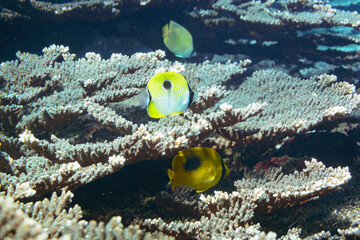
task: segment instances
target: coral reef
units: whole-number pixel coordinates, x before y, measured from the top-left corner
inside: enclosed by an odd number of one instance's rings
[[[136,52],[134,45],[141,51],[161,48],[161,27],[170,19],[179,20],[193,33],[196,43],[201,49],[199,56],[212,52],[233,53],[232,57],[238,59],[250,58],[256,63],[258,55],[262,55],[261,60],[282,61],[284,72],[297,72],[299,76],[308,78],[320,72],[315,63],[322,62],[329,64],[327,70],[323,69],[322,73],[347,72],[348,82],[358,85],[359,59],[359,30],[360,16],[354,11],[345,10],[331,6],[338,1],[288,0],[279,0],[255,1],[245,0],[233,1],[229,0],[207,1],[200,0],[174,1],[145,0],[137,1],[105,1],[93,0],[59,1],[18,0],[1,2],[0,23],[4,28],[4,33],[0,38],[8,47],[2,46],[0,57],[11,60],[18,49],[29,51],[39,51],[45,46],[55,42],[68,45],[79,55],[89,51],[101,52],[103,56],[109,57],[111,52],[125,52],[129,54]],[[40,39],[46,43],[37,45],[38,31],[44,32],[48,36]],[[59,35],[53,28],[54,24],[68,33]],[[26,34],[27,38],[19,38],[20,34]],[[339,45],[334,45],[335,40],[340,41]],[[307,33],[301,36],[295,32]],[[152,15],[160,12],[160,16]],[[340,55],[342,61],[337,61]],[[47,24],[38,24],[43,21]],[[352,1],[342,2],[348,4]],[[183,11],[188,13],[184,16]],[[172,11],[167,10],[181,9]],[[13,30],[12,25],[16,26]]]
[[[238,59],[243,55],[257,63],[256,59],[260,56],[260,61],[272,60],[286,65],[282,66],[278,63],[271,69],[281,67],[284,71],[304,77],[310,77],[320,72],[315,63],[322,62],[328,64],[328,69],[323,68],[322,73],[348,72],[349,82],[358,84],[359,37],[360,15],[355,11],[344,10],[333,7],[326,1],[300,0],[281,0],[253,1],[217,0],[207,4],[198,5],[188,12],[187,25],[195,25],[194,29],[204,29],[200,35],[196,36],[208,51],[215,50],[211,48],[214,41],[219,45],[223,46],[222,52],[231,53],[233,58]],[[207,44],[207,38],[212,38],[211,43]],[[216,31],[216,37],[213,36]]]
[[[134,12],[146,7],[152,6],[160,6],[165,2],[157,0],[129,0],[131,1],[117,0],[103,1],[97,0],[63,1],[65,2],[57,1],[22,0],[18,0],[16,1],[3,1],[0,6],[1,7],[10,9],[18,16],[24,16],[36,18],[40,16],[50,19],[56,19],[61,21],[75,19],[81,19],[89,21],[106,21],[122,15],[126,15]],[[179,7],[191,4],[202,1],[196,0],[188,0],[184,1],[179,1],[164,3],[169,6],[173,5]]]
[[[0,22],[13,22],[13,23],[17,21],[24,21],[29,20],[29,17],[27,16],[23,16],[20,14],[16,12],[9,9],[4,8],[0,8]]]
[[[220,238],[233,239],[248,239],[256,234],[260,234],[260,224],[249,225],[254,217],[254,211],[274,211],[274,209],[278,209],[305,202],[321,195],[323,191],[327,192],[331,191],[348,182],[351,177],[347,168],[327,168],[321,163],[313,159],[306,163],[306,168],[301,172],[295,172],[289,175],[283,175],[280,168],[274,168],[264,174],[263,172],[248,176],[249,178],[234,182],[237,190],[231,193],[216,191],[213,196],[203,195],[189,196],[188,192],[178,191],[174,193],[173,204],[180,204],[179,208],[183,208],[187,205],[201,214],[200,220],[193,220],[189,219],[166,222],[162,218],[154,219],[145,219],[142,224],[153,230],[161,230],[161,231],[177,237],[195,238],[195,237],[216,239]]]
[[[238,190],[231,193],[218,191],[213,195],[191,195],[192,189],[188,189],[179,187],[172,195],[163,191],[156,201],[163,207],[179,209],[183,214],[187,215],[191,212],[197,216],[203,216],[192,219],[178,220],[167,222],[160,218],[140,220],[125,228],[121,222],[121,216],[114,217],[106,224],[102,222],[80,220],[82,216],[82,209],[77,205],[71,208],[65,208],[70,201],[74,195],[69,191],[63,191],[60,197],[54,192],[50,199],[45,198],[41,201],[25,203],[15,202],[13,198],[14,189],[9,189],[6,196],[3,191],[0,197],[0,221],[2,225],[0,236],[5,237],[43,239],[84,239],[88,238],[105,239],[119,239],[132,237],[134,239],[173,239],[172,237],[187,239],[192,238],[220,238],[237,239],[252,238],[256,239],[260,236],[265,235],[261,230],[261,224],[251,224],[256,212],[276,209],[305,202],[326,192],[333,191],[349,181],[351,177],[348,168],[327,168],[320,162],[314,159],[306,163],[307,167],[303,171],[288,175],[283,175],[280,168],[272,169],[261,176],[260,172],[254,172],[245,179],[235,183]],[[301,230],[293,227],[283,238],[290,237],[294,235],[299,239]],[[352,229],[339,230],[339,234],[351,235]],[[329,232],[323,231],[312,236],[330,236]],[[269,239],[276,239],[276,234],[268,233]],[[141,230],[145,225],[149,231]],[[188,213],[183,212],[186,207]]]
[[[220,84],[242,74],[249,61],[223,65],[213,65],[206,63],[201,65],[173,63],[163,59],[164,53],[160,51],[148,54],[137,54],[131,57],[115,55],[107,61],[101,60],[99,55],[88,53],[86,59],[73,60],[73,56],[63,47],[53,46],[45,49],[42,57],[26,54],[18,54],[19,60],[2,64],[2,75],[7,84],[2,90],[1,104],[2,117],[7,127],[8,135],[1,138],[5,161],[12,162],[4,167],[12,173],[2,176],[1,185],[6,189],[10,185],[30,182],[30,188],[24,196],[30,197],[36,193],[30,189],[35,188],[38,194],[67,186],[79,186],[116,171],[126,164],[142,160],[169,156],[179,150],[199,144],[219,128],[233,125],[254,115],[263,109],[265,103],[255,103],[234,109],[222,109],[214,104],[230,93]],[[197,113],[189,114],[185,117],[166,118],[159,121],[147,121],[147,113],[138,109],[135,95],[144,87],[149,78],[157,72],[170,70],[182,72],[199,94],[199,98],[193,107]],[[76,142],[85,140],[81,137],[69,136],[62,138],[56,137],[56,132],[74,134],[71,129],[84,123],[89,126],[79,133],[84,135],[88,130],[90,135],[95,135],[94,131],[104,135],[83,143]],[[50,138],[44,139],[37,138],[44,130]],[[210,107],[217,110],[211,113],[199,114]],[[14,155],[9,151],[14,147],[22,149]],[[218,69],[209,73],[209,69],[214,67]],[[108,131],[110,138],[106,137]],[[30,162],[34,163],[28,168]],[[109,104],[115,104],[111,108]]]
[[[53,46],[44,50],[44,55],[18,54],[19,60],[10,62],[2,63],[1,75],[6,83],[2,90],[1,103],[2,121],[8,132],[1,139],[4,167],[1,183],[5,190],[12,185],[22,184],[24,193],[18,196],[27,197],[65,187],[75,188],[118,170],[124,165],[148,159],[171,157],[179,150],[200,144],[219,149],[253,143],[266,142],[266,147],[280,143],[283,138],[313,129],[317,125],[341,119],[349,115],[359,102],[359,96],[354,93],[354,87],[344,82],[338,83],[335,76],[322,75],[308,80],[301,80],[276,71],[258,71],[245,81],[234,91],[226,90],[222,84],[241,75],[249,61],[230,63],[224,65],[204,63],[200,65],[173,63],[166,60],[161,60],[164,56],[162,51],[145,54],[140,53],[130,57],[115,54],[108,60],[101,60],[99,55],[88,53],[85,58],[74,61],[74,56],[64,47]],[[180,116],[153,121],[147,121],[146,111],[141,111],[137,106],[136,94],[145,86],[147,79],[159,71],[180,71],[199,95],[191,110]],[[80,125],[87,126],[79,135],[87,132],[89,140],[83,144],[85,136],[73,136],[73,129]]]
[[[128,226],[125,229],[121,222],[121,217],[114,217],[106,224],[102,222],[79,220],[82,216],[81,208],[76,204],[74,208],[64,209],[71,200],[73,195],[70,191],[64,192],[58,197],[55,192],[50,199],[45,198],[43,201],[31,202],[26,204],[15,202],[11,196],[0,196],[0,220],[1,224],[0,237],[5,238],[10,237],[14,239],[34,239],[38,240],[45,239],[132,239],[151,239],[149,234],[145,235],[145,231],[139,229],[139,226]]]
[[[188,12],[189,18],[189,22],[196,20],[203,27],[220,31],[228,38],[223,40],[229,47],[234,46],[260,47],[269,51],[273,50],[275,46],[284,48],[283,43],[287,43],[292,50],[299,53],[297,54],[308,59],[315,58],[310,51],[302,52],[292,48],[293,41],[302,43],[311,40],[308,46],[315,45],[319,48],[332,45],[335,38],[346,48],[348,53],[344,56],[352,56],[358,59],[358,56],[354,53],[359,46],[360,15],[355,11],[346,11],[332,7],[327,1],[297,0],[290,0],[276,1],[272,0],[262,1],[247,1],[217,0],[206,6],[196,6],[193,10]],[[292,36],[297,29],[298,40],[294,39]],[[329,56],[324,56],[323,61],[330,61]],[[341,49],[341,46],[336,46],[328,49]],[[322,36],[330,36],[326,39]],[[287,34],[289,35],[284,39]]]
[[[205,24],[210,25],[226,24],[231,26],[243,22],[263,24],[270,26],[285,27],[288,31],[292,28],[298,28],[298,24],[305,26],[322,26],[326,27],[335,26],[347,26],[358,29],[360,25],[360,17],[357,13],[335,9],[325,1],[297,0],[292,0],[276,1],[272,0],[260,1],[246,1],[218,0],[208,5],[208,8],[201,9],[195,8],[189,15],[203,21]]]
[[[160,50],[148,53],[139,53],[129,56],[114,53],[108,61],[93,53],[87,53],[85,58],[77,58],[67,47],[53,45],[44,49],[42,55],[17,52],[17,60],[1,63],[0,78],[2,85],[0,103],[1,123],[0,148],[0,181],[2,193],[0,201],[10,207],[0,209],[1,230],[0,237],[31,237],[35,239],[57,238],[62,239],[82,239],[88,236],[100,239],[109,239],[129,235],[139,239],[146,238],[163,239],[167,237],[236,238],[265,237],[260,223],[252,223],[256,212],[268,213],[310,201],[338,189],[350,180],[351,176],[347,167],[331,168],[314,159],[306,163],[306,169],[287,175],[282,174],[280,168],[249,174],[247,179],[235,181],[236,191],[194,196],[180,189],[172,197],[163,192],[163,198],[171,202],[173,208],[185,209],[195,217],[184,220],[164,219],[138,219],[125,228],[121,223],[121,216],[113,217],[108,223],[82,220],[82,209],[77,205],[69,207],[74,190],[95,180],[115,172],[128,165],[147,160],[171,158],[180,150],[197,146],[208,146],[221,151],[240,146],[255,146],[259,154],[282,144],[285,140],[307,131],[330,130],[340,123],[351,123],[358,120],[351,115],[359,108],[360,97],[355,91],[354,86],[345,82],[338,82],[336,76],[324,74],[306,79],[296,78],[275,70],[257,71],[247,78],[242,77],[251,60],[222,64],[206,61],[200,64],[173,62],[165,59],[165,53]],[[192,106],[183,114],[157,120],[149,118],[145,110],[138,107],[137,95],[153,75],[165,71],[175,71],[181,73],[198,96]],[[299,236],[301,230],[293,228],[286,234]],[[351,235],[355,230],[349,228],[339,233]],[[37,201],[50,193],[52,198]],[[268,233],[266,237],[273,240],[274,234]],[[329,232],[315,233],[324,237]],[[55,193],[62,191],[60,197]]]
[[[63,3],[59,2],[32,0],[20,0],[16,1],[5,1],[0,4],[4,12],[6,8],[17,16],[37,17],[42,16],[49,18],[54,18],[59,20],[80,19],[84,19],[90,21],[105,21],[116,17],[122,15],[130,14],[143,8],[151,6],[163,7],[166,6],[178,7],[185,6],[196,6],[190,15],[201,18],[206,24],[232,24],[238,20],[253,23],[263,23],[270,25],[284,26],[285,25],[294,27],[299,23],[309,25],[327,26],[342,25],[358,28],[360,23],[360,19],[357,14],[333,8],[325,1],[297,0],[290,0],[276,1],[272,0],[262,1],[254,1],[244,0],[240,1],[224,0],[219,0],[208,3],[206,1],[198,0],[176,1],[167,3],[157,0],[124,1],[118,0],[103,1],[93,0],[67,1]],[[308,13],[301,10],[310,10]],[[200,8],[204,6],[208,6],[208,8]],[[333,5],[337,6],[334,1]]]

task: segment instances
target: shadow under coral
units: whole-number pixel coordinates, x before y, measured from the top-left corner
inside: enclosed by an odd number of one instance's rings
[[[147,217],[153,217],[152,213],[151,200],[155,193],[166,189],[168,181],[167,172],[167,168],[171,166],[171,161],[145,161],[125,166],[119,171],[84,186],[74,191],[74,195],[73,204],[79,204],[84,211],[84,219],[89,220],[95,219],[101,221],[109,221],[112,216],[118,215],[122,216],[123,221],[125,224],[136,217],[146,218]]]
[[[172,206],[158,206],[165,202],[156,202],[163,191],[171,192],[168,186],[169,180],[166,169],[171,168],[172,159],[161,160],[156,161],[148,160],[125,166],[117,172],[88,184],[75,190],[72,205],[79,204],[83,210],[84,219],[89,221],[94,220],[108,222],[114,216],[122,216],[123,225],[129,225],[136,219],[141,219],[161,217],[163,218],[172,217],[178,217],[177,211],[171,212]],[[230,175],[214,187],[206,192],[208,195],[219,189],[230,191],[235,190],[232,177],[235,177]]]
[[[162,206],[166,201],[159,201],[159,195],[164,191],[171,191],[167,187],[168,182],[167,169],[171,167],[171,158],[160,161],[144,161],[124,166],[120,171],[88,184],[74,191],[74,196],[72,204],[78,204],[82,207],[85,220],[109,221],[114,216],[122,216],[123,225],[128,225],[140,219],[153,218],[171,219],[185,217],[190,217],[188,213],[183,211],[180,213],[172,208],[177,206]],[[268,231],[275,231],[280,235],[284,235],[291,227],[302,227],[304,236],[313,234],[324,228],[323,223],[327,222],[332,230],[342,227],[348,227],[350,223],[346,219],[330,220],[335,208],[329,207],[330,203],[336,201],[340,204],[343,198],[357,179],[356,174],[350,186],[300,206],[282,209],[269,213],[264,213],[259,209],[255,211],[254,221],[261,224],[262,228]],[[306,155],[315,156],[330,166],[346,165],[353,166],[353,159],[357,154],[352,141],[359,139],[336,133],[315,133],[303,135],[284,145],[282,149],[274,153],[274,157],[280,154],[288,154],[286,163],[282,164],[283,171],[287,172],[289,166],[293,171]],[[233,191],[233,182],[243,175],[243,171],[234,171],[226,178],[220,181],[218,185],[206,192],[206,194],[212,194],[214,190]],[[193,220],[201,216],[190,216]],[[309,225],[309,221],[315,223]]]

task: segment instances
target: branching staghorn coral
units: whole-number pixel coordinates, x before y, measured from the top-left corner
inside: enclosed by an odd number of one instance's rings
[[[354,93],[355,91],[354,86],[344,82],[337,82],[336,76],[332,75],[322,75],[308,79],[295,78],[283,73],[272,70],[256,71],[252,76],[244,81],[234,93],[226,98],[226,101],[232,103],[234,107],[254,101],[257,102],[266,102],[267,104],[263,111],[249,121],[237,124],[230,128],[225,128],[219,129],[222,137],[210,139],[221,147],[237,146],[252,142],[257,142],[256,138],[263,141],[279,143],[280,139],[293,135],[303,133],[312,129],[316,126],[322,123],[328,123],[336,119],[340,120],[359,106],[360,97]],[[340,107],[348,104],[353,106],[347,109]],[[339,98],[333,98],[329,96],[339,95]],[[225,102],[221,100],[219,104]],[[252,134],[248,134],[252,132],[258,130]]]
[[[0,232],[0,237],[10,239],[34,239],[38,240],[53,239],[120,239],[151,239],[150,234],[139,228],[139,226],[131,225],[125,228],[121,222],[121,217],[114,217],[106,224],[102,222],[79,220],[82,216],[81,208],[77,205],[73,208],[66,209],[74,194],[69,191],[63,191],[59,197],[55,192],[50,199],[45,198],[44,200],[35,202],[30,202],[26,204],[14,201],[10,192],[6,195],[1,192],[0,199],[0,221],[1,225]]]
[[[351,180],[337,192],[330,193],[319,198],[319,200],[311,201],[296,208],[292,208],[277,214],[282,214],[283,219],[281,221],[287,221],[295,224],[296,227],[302,230],[302,234],[306,236],[312,235],[319,231],[319,225],[323,231],[326,232],[330,235],[322,238],[331,239],[337,239],[358,238],[360,226],[359,225],[360,215],[358,209],[360,203],[359,198],[359,191],[360,187],[359,182],[359,173],[358,169],[359,165],[359,159],[357,159],[353,166],[350,168],[351,174]],[[310,237],[305,239],[311,239]]]
[[[223,42],[226,52],[251,55],[262,54],[262,58],[279,59],[287,63],[281,54],[286,52],[293,56],[289,59],[293,64],[301,66],[307,61],[320,58],[329,63],[336,62],[329,59],[342,56],[342,62],[350,66],[359,60],[355,50],[359,48],[359,41],[358,34],[360,30],[360,15],[355,11],[346,11],[334,8],[325,1],[309,0],[269,0],[261,1],[239,0],[217,0],[205,5],[198,5],[188,12],[189,17],[188,25],[196,23],[196,28],[206,29],[198,38],[208,39],[214,31],[218,33],[215,41]],[[347,52],[333,54],[320,52],[323,48],[331,50],[342,49]],[[305,37],[301,37],[295,33],[297,29],[309,34]],[[337,33],[331,30],[332,27],[343,28]],[[317,28],[326,29],[323,33],[316,33]],[[291,66],[287,66],[286,70],[291,71]],[[333,46],[335,42],[339,42],[338,46]],[[208,48],[213,47],[209,44]]]
[[[139,222],[140,226],[135,224],[125,228],[121,222],[121,216],[115,216],[106,224],[102,222],[80,220],[82,216],[82,211],[79,205],[68,207],[74,194],[69,191],[63,191],[60,196],[53,192],[51,198],[35,202],[22,203],[14,201],[13,197],[16,192],[14,188],[8,189],[7,193],[1,191],[0,198],[0,220],[1,224],[0,237],[18,237],[40,239],[115,239],[119,238],[148,239],[165,239],[198,237],[238,239],[251,238],[257,239],[265,234],[261,231],[261,224],[252,224],[256,208],[265,211],[264,204],[273,209],[280,207],[301,203],[306,199],[310,200],[326,192],[334,191],[347,182],[351,177],[347,167],[343,168],[325,168],[323,164],[313,159],[306,163],[307,168],[300,172],[288,175],[281,175],[281,169],[273,169],[265,173],[261,178],[259,173],[249,175],[247,179],[236,183],[237,191],[230,193],[217,191],[214,195],[190,195],[191,189],[177,188],[173,195],[163,192],[159,199],[162,206],[182,210],[186,206],[188,211],[193,211],[197,217],[191,219],[167,221],[160,218],[156,219],[147,219]],[[301,229],[294,228],[281,238],[286,239],[290,237],[300,238]],[[320,232],[307,238],[328,237],[332,235],[328,232]],[[166,205],[163,200],[172,198],[173,202]],[[276,234],[268,233],[269,239],[276,239]],[[289,195],[278,194],[282,192],[287,192],[292,188]],[[144,227],[155,232],[145,232]],[[273,197],[277,201],[271,201]],[[345,233],[349,234],[350,229]]]
[[[1,138],[2,155],[1,184],[4,189],[21,184],[24,193],[19,192],[15,196],[20,199],[68,187],[73,189],[116,171],[128,164],[149,159],[170,157],[182,149],[202,145],[220,149],[254,143],[261,147],[261,141],[266,142],[265,146],[277,144],[284,138],[313,129],[320,124],[345,119],[359,103],[359,96],[355,94],[352,85],[345,83],[337,83],[335,76],[324,75],[306,80],[297,79],[276,71],[257,71],[235,90],[226,89],[223,83],[239,78],[251,61],[247,60],[239,63],[213,64],[205,62],[201,65],[165,61],[163,51],[136,54],[131,57],[115,54],[108,60],[102,60],[98,54],[88,53],[85,58],[76,59],[65,46],[53,46],[44,49],[44,56],[18,53],[18,60],[2,63],[0,75],[7,83],[2,89],[0,110],[2,114],[3,134]],[[154,74],[166,71],[174,71],[182,73],[199,96],[187,112],[182,115],[150,121],[145,110],[138,109],[136,96]]]
[[[74,61],[74,56],[64,47],[53,46],[44,50],[44,56],[18,53],[19,60],[2,64],[2,76],[6,82],[1,99],[1,109],[8,136],[2,136],[1,140],[4,153],[4,172],[1,181],[2,186],[6,189],[11,185],[29,183],[26,194],[15,195],[30,197],[29,193],[38,194],[65,187],[77,187],[118,170],[124,165],[143,160],[168,156],[183,148],[198,145],[218,128],[232,125],[253,116],[263,109],[264,103],[255,103],[242,108],[226,111],[219,109],[209,114],[200,114],[206,109],[214,106],[217,101],[229,94],[229,90],[223,89],[222,82],[228,81],[243,73],[250,62],[230,63],[224,65],[204,63],[200,65],[173,63],[163,59],[165,54],[161,51],[148,54],[139,53],[131,57],[114,54],[112,58],[106,61],[96,54],[88,53],[85,58]],[[136,96],[154,74],[163,71],[175,71],[183,73],[189,80],[190,84],[199,91],[199,100],[193,105],[198,114],[187,114],[186,118],[179,116],[146,123],[148,118],[146,112],[138,108]],[[71,129],[84,122],[90,124],[90,128],[97,126],[102,132],[109,132],[114,136],[113,140],[106,138],[100,139],[96,142],[76,143],[85,140],[81,137],[72,137]],[[44,131],[52,136],[46,139],[40,139],[35,135],[41,135]],[[58,138],[55,132],[70,134],[67,138]],[[13,147],[24,149],[21,154],[12,152]],[[18,135],[16,139],[9,136]],[[70,129],[60,130],[65,127]]]
[[[269,171],[262,174],[257,173],[249,176],[247,179],[240,180],[235,182],[237,190],[231,193],[215,191],[214,195],[206,195],[202,194],[194,197],[183,191],[178,191],[174,193],[173,201],[182,209],[187,205],[202,216],[199,220],[191,219],[172,221],[168,222],[160,218],[154,219],[145,219],[142,224],[153,230],[159,230],[167,234],[178,237],[194,238],[195,237],[216,239],[215,238],[239,239],[250,238],[260,233],[260,224],[253,225],[249,225],[254,217],[254,209],[261,212],[272,211],[276,209],[289,207],[297,204],[306,202],[326,193],[333,191],[348,182],[351,178],[348,168],[326,168],[322,163],[313,159],[310,161],[305,161],[306,168],[300,172],[295,171],[293,174],[285,175],[281,173],[281,168],[274,168]],[[184,194],[182,198],[180,194]],[[173,206],[173,204],[165,206]]]
[[[1,63],[0,77],[5,84],[1,90],[0,181],[1,187],[13,201],[27,199],[60,190],[73,189],[115,172],[126,165],[151,159],[170,158],[180,150],[200,145],[221,149],[255,143],[259,148],[280,143],[281,139],[321,127],[335,125],[339,122],[351,122],[349,115],[359,106],[359,98],[352,85],[336,81],[336,76],[323,75],[307,79],[295,78],[283,73],[271,70],[254,72],[251,77],[243,80],[242,75],[250,61],[246,60],[238,63],[214,64],[207,62],[199,64],[172,62],[164,59],[164,52],[139,53],[129,57],[115,53],[109,60],[102,60],[99,54],[88,53],[85,58],[78,59],[64,46],[52,46],[44,49],[42,57],[33,54],[17,53],[18,60]],[[303,202],[331,191],[347,182],[350,176],[346,168],[338,169],[325,168],[321,163],[313,161],[303,173],[292,175],[292,179],[310,177],[308,181],[300,182],[291,189],[289,197],[279,194],[284,190],[275,188],[285,177],[276,171],[270,171],[274,184],[268,184],[268,190],[259,191],[259,185],[264,186],[263,179],[238,181],[236,186],[248,185],[243,194],[227,193],[190,199],[189,203],[202,218],[190,219],[188,223],[174,222],[168,225],[164,219],[147,220],[142,223],[154,231],[161,230],[159,234],[195,237],[199,234],[210,237],[261,236],[261,224],[247,225],[252,221],[255,209],[277,209],[274,205],[278,196],[281,207],[291,206],[295,202]],[[165,71],[175,71],[183,74],[199,97],[184,114],[157,120],[149,119],[146,112],[137,106],[137,95],[153,75]],[[58,218],[60,212],[51,208],[36,210],[40,204],[30,203],[23,211],[28,217],[39,219],[39,228],[55,226],[54,232],[48,231],[49,237],[76,236],[80,239],[87,235],[93,236],[105,230],[104,223],[78,221],[81,217],[80,209],[76,207],[66,213],[74,222],[65,222]],[[63,206],[71,194],[63,194],[64,201],[53,196],[53,201]],[[115,229],[122,219],[114,218],[106,229]],[[41,219],[42,211],[52,212],[53,219]],[[296,197],[295,190],[305,192],[304,197]],[[144,231],[134,227],[132,231],[144,236]],[[229,223],[229,232],[224,234],[224,222]],[[225,85],[230,81],[237,84],[229,88]],[[61,223],[66,227],[62,229],[56,229]]]
[[[282,1],[268,0],[264,1],[234,0],[217,0],[212,3],[205,9],[195,9],[189,14],[193,17],[198,18],[208,25],[227,24],[232,25],[246,22],[256,24],[265,24],[269,26],[280,27],[286,27],[287,30],[301,26],[309,26],[313,27],[322,26],[326,27],[335,26],[348,26],[359,30],[360,22],[360,16],[355,12],[345,11],[333,8],[325,1],[301,0],[286,0]]]
[[[120,0],[111,0],[107,1],[95,0],[73,0],[62,2],[57,2],[33,0],[19,0],[15,1],[5,1],[1,3],[0,7],[6,7],[16,12],[19,16],[23,15],[35,18],[39,16],[60,20],[83,19],[89,21],[106,21],[122,15],[126,15],[134,12],[140,9],[143,9],[149,6],[160,6],[164,4],[168,4],[171,6],[177,7],[186,6],[186,4],[194,4],[202,1],[196,0],[190,0],[165,3],[163,1],[153,0],[132,0],[128,1]]]
[[[17,12],[11,10],[0,6],[0,22],[7,23],[11,22],[12,23],[16,22],[17,21],[25,21],[29,20],[29,17],[27,16],[22,15]]]

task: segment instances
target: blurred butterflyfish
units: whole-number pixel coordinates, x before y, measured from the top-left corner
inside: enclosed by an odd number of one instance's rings
[[[193,40],[192,36],[188,30],[179,24],[171,20],[170,23],[166,24],[162,29],[164,42],[167,48],[178,57],[182,58],[186,58],[194,56],[196,56],[193,45]]]
[[[205,147],[196,147],[194,148],[188,149],[180,151],[174,158],[172,162],[172,166],[173,170],[168,169],[168,175],[170,179],[171,188],[173,190],[179,186],[186,186],[195,189],[197,193],[205,191],[214,186],[222,179],[229,174],[230,170],[224,163],[217,151],[213,149]]]
[[[147,109],[148,115],[152,118],[162,118],[168,116],[180,114],[188,109],[191,104],[196,98],[197,95],[194,93],[187,83],[186,79],[180,74],[175,72],[162,72],[164,73],[159,73],[153,76],[149,81],[146,88],[139,95],[140,106]]]

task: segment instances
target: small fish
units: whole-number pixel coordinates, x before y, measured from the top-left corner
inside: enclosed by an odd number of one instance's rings
[[[196,147],[194,148],[188,149],[181,151],[175,156],[173,160],[172,165],[173,170],[168,169],[168,175],[170,179],[169,185],[171,184],[172,190],[181,185],[190,187],[194,189],[199,193],[205,191],[214,186],[222,179],[229,174],[230,170],[224,163],[221,158],[219,154],[213,149],[205,147]]]
[[[163,34],[163,39],[166,46],[169,50],[175,54],[175,56],[182,58],[186,58],[194,56],[196,56],[193,45],[193,40],[192,36],[188,30],[179,24],[171,20],[170,23],[169,23],[164,26],[162,30]]]
[[[181,74],[174,72],[162,72],[164,73],[159,73],[152,77],[149,81],[146,88],[139,93],[138,98],[140,103],[140,107],[147,109],[148,115],[152,118],[162,118],[167,116],[180,114],[186,110],[196,98],[197,96],[188,85],[186,80]]]

